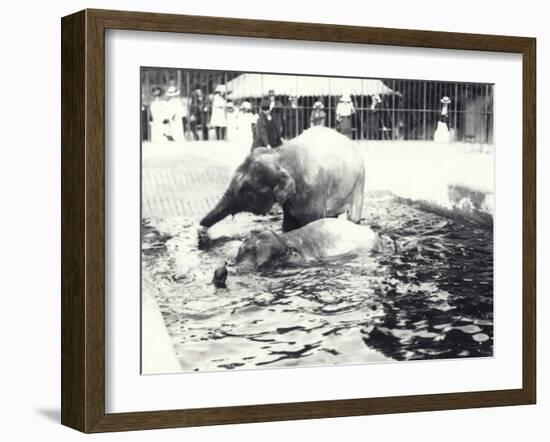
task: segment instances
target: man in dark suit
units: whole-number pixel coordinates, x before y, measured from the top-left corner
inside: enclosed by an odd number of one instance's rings
[[[283,106],[282,102],[278,100],[273,89],[270,89],[268,93],[268,98],[270,105],[270,115],[275,121],[279,130],[281,137],[285,128],[285,124],[283,112]]]
[[[301,134],[304,129],[303,120],[303,109],[298,103],[298,96],[291,96],[289,106],[285,107],[286,114],[284,120],[285,120],[284,137],[287,139],[291,139]]]
[[[270,114],[270,101],[262,101],[260,114],[256,125],[254,137],[252,145],[252,149],[263,146],[264,147],[275,148],[281,146],[282,142],[280,132],[280,128],[278,125],[276,120]]]
[[[197,126],[201,126],[202,136],[202,140],[208,140],[208,99],[203,93],[200,85],[196,85],[195,89],[191,95],[190,124],[190,128],[194,136],[195,140],[199,140],[199,136],[197,132]]]

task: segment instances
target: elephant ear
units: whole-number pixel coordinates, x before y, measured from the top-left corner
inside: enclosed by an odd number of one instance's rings
[[[282,206],[286,202],[288,198],[294,195],[296,191],[294,179],[290,175],[287,170],[281,167],[279,170],[279,180],[277,184],[274,189],[274,195],[277,202]]]

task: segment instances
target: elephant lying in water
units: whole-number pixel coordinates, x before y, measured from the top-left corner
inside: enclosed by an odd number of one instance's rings
[[[237,255],[236,264],[242,268],[248,268],[261,269],[286,265],[299,266],[311,262],[319,261],[359,251],[380,251],[382,243],[378,235],[367,226],[358,225],[344,219],[332,218],[327,218],[314,221],[301,228],[279,235],[270,230],[254,234],[245,240],[240,247]]]
[[[200,222],[203,229],[207,229],[229,215],[244,211],[256,214],[266,214],[276,201],[283,208],[283,231],[289,231],[304,226],[310,222],[321,218],[334,217],[347,213],[350,220],[356,223],[360,221],[362,210],[365,181],[365,169],[363,156],[357,147],[346,137],[331,129],[324,127],[315,127],[305,131],[300,135],[277,149],[260,148],[254,149],[236,171],[228,188],[218,203]]]

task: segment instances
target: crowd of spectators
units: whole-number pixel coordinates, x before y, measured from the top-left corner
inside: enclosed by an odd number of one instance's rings
[[[222,83],[216,86],[212,94],[206,94],[200,85],[196,85],[188,96],[184,96],[174,84],[170,84],[165,90],[157,85],[150,90],[152,98],[148,105],[142,104],[142,139],[154,142],[196,140],[236,140],[248,143],[253,147],[265,146],[276,147],[282,143],[282,139],[293,138],[309,127],[327,125],[327,115],[323,102],[317,99],[308,110],[299,105],[298,96],[288,97],[288,102],[285,106],[272,89],[261,101],[245,100],[234,101],[230,93]],[[345,95],[340,98],[335,111],[335,128],[352,139],[352,121],[355,111],[350,95]]]

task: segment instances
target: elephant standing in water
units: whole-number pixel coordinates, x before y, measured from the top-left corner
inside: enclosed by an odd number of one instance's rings
[[[360,221],[362,210],[365,182],[365,169],[363,156],[360,151],[346,136],[326,127],[313,127],[276,149],[260,148],[254,149],[236,171],[226,191],[217,204],[200,222],[202,228],[208,228],[231,214],[245,211],[263,215],[268,212],[276,201],[283,209],[283,231],[287,232],[304,226],[310,222],[321,218],[334,217],[347,213],[347,218],[356,223]]]

